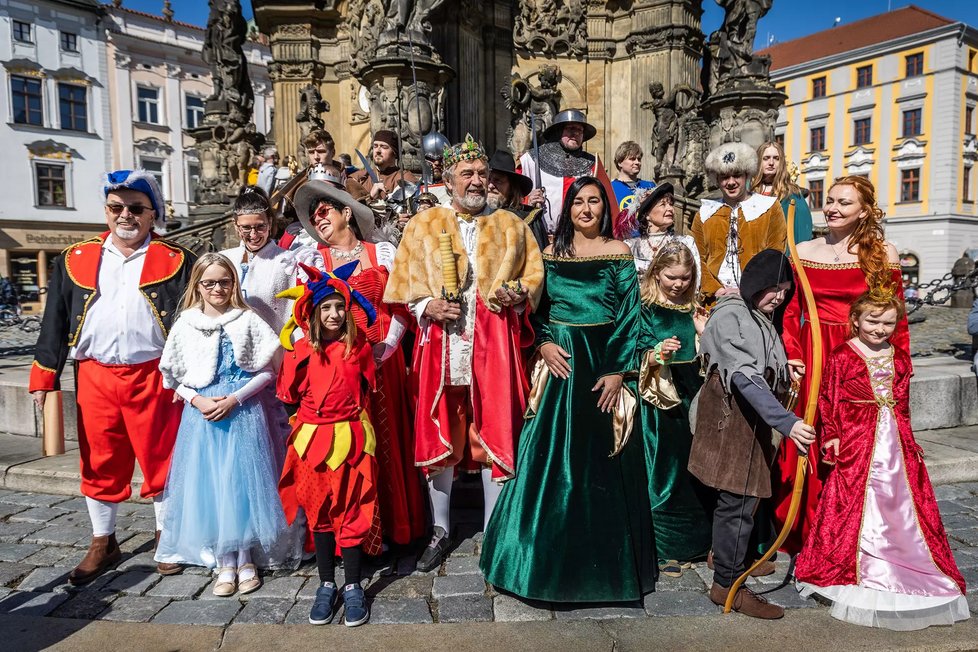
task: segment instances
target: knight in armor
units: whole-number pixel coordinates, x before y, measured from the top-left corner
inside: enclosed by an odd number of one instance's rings
[[[596,128],[587,122],[585,114],[578,109],[568,109],[556,115],[553,122],[543,133],[544,143],[540,145],[538,153],[531,149],[520,157],[520,172],[532,179],[539,178],[546,195],[546,204],[543,210],[543,217],[548,233],[553,233],[559,217],[566,189],[577,177],[592,176],[600,181],[609,197],[615,196],[610,179],[598,156],[584,151],[583,144],[597,134]],[[612,220],[617,220],[618,209],[617,204],[612,205]]]
[[[444,149],[451,145],[445,136],[437,132],[431,132],[422,138],[422,147],[426,164],[423,173],[423,180],[426,192],[431,194],[436,201],[431,205],[451,206],[451,199],[442,178],[443,168],[443,161],[442,157]],[[422,198],[419,196],[419,211]]]

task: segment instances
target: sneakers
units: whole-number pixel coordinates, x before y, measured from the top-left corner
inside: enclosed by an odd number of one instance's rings
[[[335,611],[337,594],[337,587],[332,582],[328,582],[317,588],[315,600],[309,615],[309,623],[315,625],[324,625],[330,623],[335,615]]]
[[[369,618],[369,611],[366,604],[366,600],[363,588],[358,584],[349,584],[344,587],[343,595],[344,605],[344,624],[349,627],[356,627],[366,622]]]
[[[431,541],[422,554],[417,563],[417,570],[423,572],[428,572],[437,568],[440,566],[449,547],[450,541],[445,530],[439,526],[435,526],[433,532],[433,536]]]
[[[738,591],[733,602],[732,609],[747,616],[762,619],[781,619],[784,615],[784,608],[770,603],[762,597],[755,594],[745,587],[741,587]],[[720,606],[724,606],[730,590],[714,582],[710,590],[709,596],[712,602]]]

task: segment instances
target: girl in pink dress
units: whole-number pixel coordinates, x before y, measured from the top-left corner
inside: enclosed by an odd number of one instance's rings
[[[805,596],[815,594],[833,602],[832,616],[855,624],[898,630],[912,630],[967,619],[970,615],[965,595],[965,583],[955,563],[940,516],[934,492],[910,425],[909,386],[913,366],[906,351],[889,343],[905,313],[903,303],[890,286],[876,288],[856,299],[848,315],[855,336],[835,349],[826,366],[818,400],[823,422],[818,438],[824,462],[836,464],[827,478],[807,541],[797,559],[796,574],[798,590]]]

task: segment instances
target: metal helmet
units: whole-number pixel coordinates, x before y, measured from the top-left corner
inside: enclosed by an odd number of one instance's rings
[[[444,149],[452,145],[443,134],[433,131],[423,136],[422,141],[422,148],[426,159],[433,160],[441,160]]]
[[[588,123],[585,113],[578,109],[567,109],[557,114],[554,118],[552,123],[543,133],[544,138],[547,142],[558,140],[562,132],[565,125],[571,123],[578,123],[583,125],[584,131],[584,142],[588,141],[596,135],[596,128],[592,125]]]

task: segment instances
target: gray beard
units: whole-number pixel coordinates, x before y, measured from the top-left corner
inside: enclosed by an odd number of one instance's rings
[[[124,240],[130,240],[138,236],[138,229],[127,229],[120,226],[116,226],[114,230],[115,234],[120,238]]]
[[[486,200],[486,205],[492,210],[498,210],[504,207],[505,203],[505,199],[498,195],[492,194],[488,194]]]
[[[487,198],[484,196],[475,196],[467,193],[462,196],[454,196],[454,201],[457,202],[459,206],[474,213],[483,211],[487,203]]]

